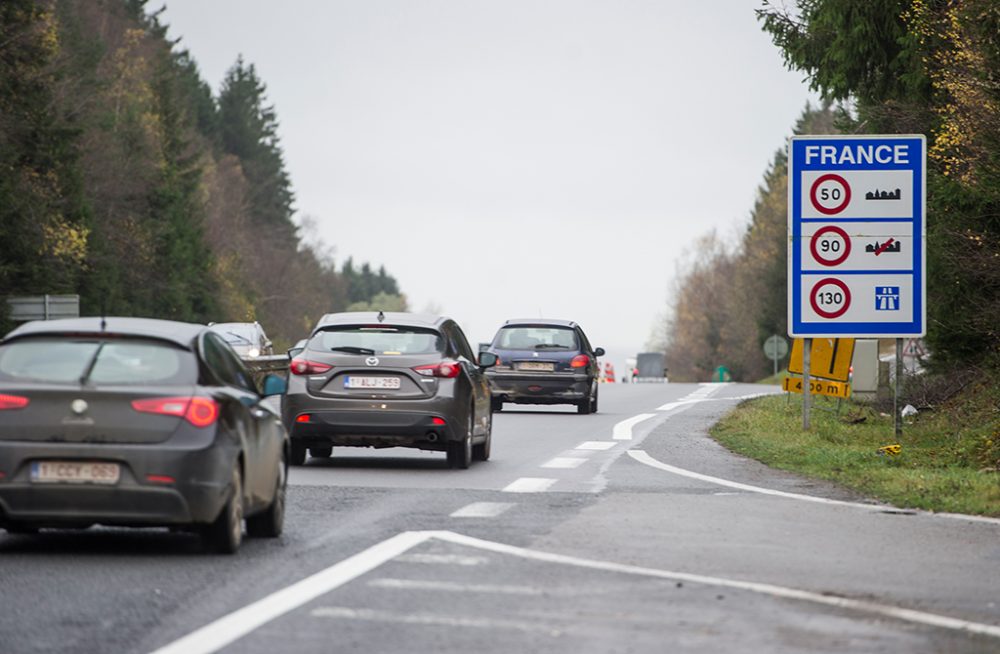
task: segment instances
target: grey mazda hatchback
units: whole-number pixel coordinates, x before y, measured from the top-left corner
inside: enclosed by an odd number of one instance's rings
[[[303,349],[291,358],[288,389],[283,406],[283,416],[291,437],[291,463],[304,464],[307,450],[311,457],[324,458],[331,456],[333,446],[392,447],[399,446],[446,452],[447,463],[454,468],[468,468],[473,458],[484,461],[490,457],[492,425],[489,387],[483,371],[496,363],[495,355],[487,353],[476,355],[457,323],[450,318],[404,313],[347,312],[323,316]]]
[[[167,526],[200,533],[208,550],[232,554],[241,545],[244,522],[249,536],[277,537],[283,531],[288,440],[278,414],[268,407],[243,364],[221,337],[202,325],[160,320],[107,317],[31,322],[15,329],[0,341],[0,527],[15,533],[33,532],[45,527],[84,528],[94,524],[141,527]],[[269,393],[280,394],[285,381],[272,375],[264,380]]]

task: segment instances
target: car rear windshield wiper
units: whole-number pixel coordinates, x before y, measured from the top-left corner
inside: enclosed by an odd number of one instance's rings
[[[558,344],[544,343],[539,344],[535,345],[535,349],[570,349],[570,346],[560,345]]]
[[[79,380],[81,386],[85,385],[90,376],[91,375],[103,348],[106,343],[102,341],[99,344],[96,350],[87,365]]]
[[[227,334],[234,337],[240,341],[249,344],[253,344],[252,340],[241,334],[232,331],[228,331]],[[235,342],[230,340],[230,343]]]
[[[352,346],[338,346],[336,347],[331,347],[330,350],[336,352],[342,352],[363,355],[371,355],[375,354],[374,350],[367,348]]]

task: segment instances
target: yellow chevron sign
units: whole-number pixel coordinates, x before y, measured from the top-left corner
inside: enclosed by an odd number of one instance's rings
[[[845,399],[850,397],[851,388],[849,383],[818,379],[810,379],[810,390],[813,395],[822,395]],[[788,392],[803,393],[803,379],[799,377],[786,377],[783,382],[783,389]]]
[[[810,376],[844,382],[848,381],[852,362],[855,339],[851,338],[813,338],[810,354]],[[793,342],[792,350],[788,366],[788,373],[803,375],[803,354],[804,346],[803,339],[797,337]]]

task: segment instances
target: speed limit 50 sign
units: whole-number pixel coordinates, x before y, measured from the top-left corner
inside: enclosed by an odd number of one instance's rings
[[[788,247],[788,335],[795,337],[875,337],[894,338],[925,335],[925,172],[926,144],[923,135],[885,136],[794,136],[789,145]]]

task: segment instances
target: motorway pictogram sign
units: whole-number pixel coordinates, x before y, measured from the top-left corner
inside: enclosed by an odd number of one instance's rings
[[[789,147],[789,210],[788,311],[789,335],[801,337],[840,336],[898,338],[925,334],[925,172],[926,144],[923,135],[887,136],[794,136]]]

